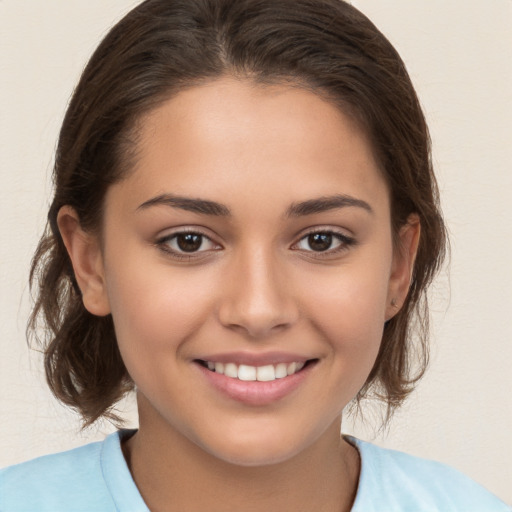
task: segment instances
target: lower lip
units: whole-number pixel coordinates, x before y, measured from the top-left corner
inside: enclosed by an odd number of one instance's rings
[[[262,405],[268,405],[284,398],[294,392],[307,377],[315,365],[312,361],[300,371],[292,375],[282,378],[264,382],[260,381],[244,381],[237,379],[228,377],[222,374],[211,371],[198,363],[195,364],[211,385],[223,394],[236,401],[255,406]]]

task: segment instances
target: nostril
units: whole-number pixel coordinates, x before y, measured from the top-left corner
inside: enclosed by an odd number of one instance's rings
[[[292,297],[285,294],[283,290],[277,293],[274,286],[255,286],[250,277],[239,279],[239,287],[228,294],[219,302],[218,319],[223,326],[241,333],[252,338],[262,338],[287,329],[297,321],[299,317],[298,309]]]

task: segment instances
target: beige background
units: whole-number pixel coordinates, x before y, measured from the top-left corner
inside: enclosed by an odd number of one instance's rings
[[[347,423],[344,428],[364,438],[375,438],[378,443],[442,461],[457,467],[512,504],[512,304],[512,228],[510,199],[512,195],[512,0],[353,0],[353,4],[367,14],[398,48],[417,88],[430,123],[434,145],[434,157],[442,193],[443,205],[452,239],[450,279],[445,271],[433,289],[433,358],[430,371],[404,409],[393,420],[388,435],[373,436],[371,429]],[[101,438],[112,428],[105,424],[81,434],[75,417],[54,401],[45,387],[39,354],[27,350],[24,334],[29,302],[27,279],[30,258],[45,221],[49,195],[52,155],[65,106],[83,65],[109,26],[137,2],[130,0],[0,0],[0,323],[2,330],[0,353],[0,466]],[[133,403],[124,403],[129,417],[134,421]]]

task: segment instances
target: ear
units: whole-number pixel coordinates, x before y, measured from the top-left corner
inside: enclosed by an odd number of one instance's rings
[[[412,277],[420,237],[421,227],[418,215],[412,213],[408,218],[406,224],[401,227],[398,234],[398,240],[394,252],[391,272],[388,289],[386,316],[386,321],[390,319],[398,313],[406,299],[409,289]]]
[[[104,316],[110,313],[110,307],[107,294],[101,248],[98,237],[83,230],[80,224],[79,218],[75,210],[69,206],[63,206],[59,211],[57,217],[57,223],[65,246],[71,260],[76,280],[81,291],[84,306],[90,313],[99,316]]]

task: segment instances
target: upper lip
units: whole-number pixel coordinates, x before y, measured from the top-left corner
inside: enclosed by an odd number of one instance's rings
[[[312,359],[317,359],[314,357],[284,352],[273,351],[273,352],[260,353],[250,352],[234,352],[210,354],[195,358],[197,360],[224,363],[234,363],[239,365],[242,364],[250,366],[256,366],[275,365],[280,363],[305,362]]]

